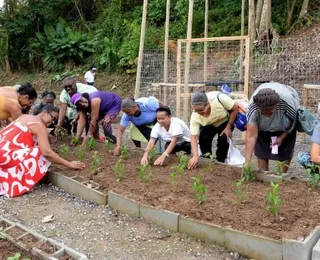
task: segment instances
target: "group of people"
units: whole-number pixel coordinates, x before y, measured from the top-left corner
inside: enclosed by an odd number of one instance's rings
[[[147,140],[148,143],[140,163],[147,164],[150,153],[159,138],[166,142],[164,151],[153,164],[162,166],[169,155],[182,151],[192,156],[188,164],[189,170],[198,166],[200,156],[210,156],[212,152],[212,146],[213,138],[217,135],[216,159],[220,162],[224,162],[227,156],[229,144],[234,128],[239,126],[235,123],[239,115],[239,103],[227,94],[216,91],[211,92],[197,91],[191,97],[192,114],[189,124],[178,118],[173,116],[170,109],[154,97],[128,98],[122,99],[115,93],[97,90],[93,85],[78,83],[73,77],[66,77],[62,82],[62,89],[59,108],[54,105],[55,93],[51,91],[42,92],[42,102],[34,107],[30,114],[22,114],[23,109],[29,109],[38,97],[34,88],[29,84],[23,85],[18,88],[0,87],[0,121],[11,119],[11,123],[0,131],[0,195],[6,195],[11,197],[20,195],[28,191],[44,176],[52,162],[74,169],[81,169],[85,167],[84,163],[77,161],[70,162],[63,159],[50,148],[47,127],[54,127],[54,134],[58,135],[62,132],[73,133],[78,141],[84,144],[91,138],[99,139],[99,124],[101,124],[105,137],[115,144],[113,152],[116,157],[120,153],[124,131],[130,126],[131,139],[137,147],[141,147],[140,140]],[[297,92],[291,87],[278,83],[266,83],[259,86],[252,95],[246,114],[247,124],[240,129],[246,131],[245,154],[246,161],[245,166],[250,163],[254,151],[258,161],[259,170],[268,170],[269,159],[285,162],[284,173],[292,160],[296,137],[295,123],[299,106],[299,98]],[[318,144],[312,147],[312,151],[317,151],[317,156],[303,154],[310,162],[302,164],[306,166],[311,162],[320,163],[320,125],[314,137]],[[121,111],[123,112],[116,134],[113,136],[112,124]]]

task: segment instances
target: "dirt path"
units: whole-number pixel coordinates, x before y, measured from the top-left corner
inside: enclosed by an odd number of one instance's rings
[[[191,259],[226,260],[240,259],[245,260],[239,254],[228,251],[215,245],[202,243],[188,236],[182,234],[174,233],[156,226],[141,219],[134,218],[113,212],[106,206],[99,206],[84,200],[76,198],[72,195],[52,186],[39,185],[28,194],[14,199],[6,199],[0,196],[0,215],[23,224],[32,229],[48,237],[51,237],[88,255],[90,259],[100,260],[109,259],[173,259],[177,260]],[[41,223],[42,218],[48,215],[54,215],[54,221],[49,223]]]

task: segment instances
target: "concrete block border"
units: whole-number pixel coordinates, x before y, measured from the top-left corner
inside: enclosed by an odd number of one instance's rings
[[[58,257],[64,256],[66,255],[71,257],[76,260],[88,260],[87,256],[86,256],[67,246],[59,243],[55,240],[47,238],[31,230],[19,223],[13,222],[0,216],[0,225],[7,226],[2,230],[0,231],[0,235],[4,235],[6,239],[19,248],[23,250],[27,250],[25,245],[19,240],[25,236],[30,235],[36,238],[41,242],[47,242],[54,246],[54,252],[51,254],[44,252],[35,245],[31,250],[31,254],[35,256],[41,257],[41,259],[48,260],[58,260]],[[9,231],[16,227],[24,231],[23,234],[16,237],[13,237],[6,233]]]
[[[133,204],[139,207],[139,217],[143,218],[165,228],[187,234],[201,240],[216,243],[229,249],[240,253],[256,260],[310,260],[313,248],[319,239],[320,237],[320,226],[316,227],[307,238],[302,241],[292,240],[287,239],[277,240],[261,236],[251,234],[227,228],[182,216],[180,214],[144,205],[110,191],[108,198],[116,198],[117,203],[111,202],[110,206],[114,209],[121,211],[123,210],[124,205]],[[137,216],[137,208],[132,216]],[[122,204],[119,209],[116,206]],[[125,213],[130,215],[127,210]]]
[[[60,188],[81,198],[91,201],[100,205],[107,205],[108,201],[108,195],[97,190],[98,184],[88,181],[84,179],[81,181],[77,176],[70,178],[60,173],[49,171],[45,177],[45,183],[51,183],[56,186]]]

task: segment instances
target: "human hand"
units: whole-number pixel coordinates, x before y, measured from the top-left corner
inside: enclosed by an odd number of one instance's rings
[[[114,156],[119,156],[120,154],[121,146],[116,146],[113,151]]]
[[[228,125],[230,124],[228,124],[225,129],[221,132],[220,136],[222,136],[224,134],[227,136],[228,140],[232,138],[232,130],[230,126]]]
[[[275,145],[280,146],[281,145],[284,139],[284,137],[280,136],[278,136],[275,141],[276,142],[271,142],[270,148],[272,148],[272,146],[277,146]]]
[[[85,168],[85,164],[83,162],[79,161],[71,161],[69,165],[69,168],[77,170],[81,170]]]
[[[82,145],[86,145],[90,137],[91,136],[86,135],[83,139]]]
[[[158,158],[157,159],[154,163],[154,165],[158,165],[162,166],[166,158],[166,155],[163,154]]]
[[[148,156],[144,155],[141,160],[140,163],[142,165],[147,165],[148,163]]]
[[[199,156],[193,156],[190,160],[187,167],[188,169],[192,169],[196,168],[199,162]]]
[[[55,127],[54,134],[55,136],[59,136],[60,135],[61,127],[61,126],[56,125]]]

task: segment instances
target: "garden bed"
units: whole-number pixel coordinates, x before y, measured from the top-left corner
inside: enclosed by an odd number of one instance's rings
[[[6,260],[8,257],[13,257],[18,253],[20,254],[20,258],[12,258],[15,259],[23,259],[38,260],[42,260],[40,259],[42,258],[31,255],[31,253],[24,251],[23,251],[18,247],[14,245],[9,241],[5,239],[0,239],[0,259]]]
[[[279,216],[275,217],[266,210],[266,192],[270,188],[269,183],[258,181],[246,181],[247,188],[243,187],[243,191],[248,195],[246,202],[240,201],[236,194],[236,181],[240,179],[242,169],[219,164],[215,164],[211,167],[205,167],[192,170],[185,170],[176,188],[172,187],[170,174],[174,171],[172,167],[178,164],[178,159],[174,157],[170,158],[166,166],[160,167],[152,166],[152,178],[146,184],[140,180],[139,175],[141,152],[137,151],[131,151],[127,158],[122,161],[125,171],[124,179],[118,182],[113,168],[119,157],[114,156],[100,143],[96,149],[101,159],[98,172],[94,175],[90,170],[94,150],[86,150],[84,161],[87,165],[86,169],[82,171],[67,170],[61,167],[53,166],[52,170],[70,177],[79,176],[98,184],[97,190],[106,193],[111,190],[141,203],[155,207],[172,211],[191,218],[250,233],[277,239],[288,238],[302,240],[318,225],[320,215],[319,208],[320,204],[319,197],[319,190],[309,191],[306,183],[298,180],[292,181],[288,180],[279,185],[279,192],[282,204],[279,210]],[[198,206],[195,200],[195,193],[191,188],[194,176],[201,176],[201,180],[207,188],[208,192],[206,201]],[[64,156],[70,160],[75,160],[78,147],[74,147]],[[59,143],[53,144],[58,151]]]

